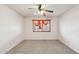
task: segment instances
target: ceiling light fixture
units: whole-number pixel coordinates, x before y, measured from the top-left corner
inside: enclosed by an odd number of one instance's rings
[[[44,9],[45,7],[45,5],[42,5],[41,9]]]
[[[40,14],[43,15],[44,13],[44,11],[40,11]]]
[[[43,15],[44,13],[44,11],[38,11],[38,14]]]

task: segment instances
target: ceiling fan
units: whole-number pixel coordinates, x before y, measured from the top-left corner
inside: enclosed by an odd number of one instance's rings
[[[45,7],[47,6],[40,4],[36,5],[39,7],[37,8],[39,13],[45,14],[43,13],[47,12],[52,13],[55,11],[50,10],[46,10]],[[27,8],[30,9],[36,9],[34,8]]]
[[[39,4],[38,6],[38,10],[41,11],[43,11],[53,13],[53,11],[51,10],[45,10],[45,5]]]

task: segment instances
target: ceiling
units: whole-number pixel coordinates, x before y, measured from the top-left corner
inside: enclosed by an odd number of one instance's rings
[[[9,4],[5,5],[17,12],[23,16],[28,17],[29,16],[33,16],[37,15],[37,10],[38,12],[37,7],[38,9],[37,5],[33,4]],[[47,11],[46,15],[51,16],[58,16],[62,14],[70,9],[75,6],[77,5],[73,4],[46,4],[46,5],[45,9],[52,10],[55,12],[53,13],[48,13]],[[36,8],[34,9],[27,9],[29,8]]]

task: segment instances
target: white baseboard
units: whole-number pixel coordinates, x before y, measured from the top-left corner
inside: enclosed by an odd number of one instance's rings
[[[4,50],[6,51],[2,50],[4,51],[0,51],[0,54],[6,54],[13,48],[22,42],[24,40],[20,40],[15,44],[14,44],[10,47],[6,49]]]
[[[69,44],[63,40],[60,39],[59,41],[61,42],[73,50],[77,53],[79,53],[79,50],[76,49]]]
[[[0,51],[0,54],[5,54],[7,51],[2,52],[4,51]]]
[[[39,39],[23,39],[26,40],[59,40],[57,39],[41,39],[37,38]]]

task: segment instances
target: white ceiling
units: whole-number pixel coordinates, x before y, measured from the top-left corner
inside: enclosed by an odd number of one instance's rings
[[[28,16],[32,16],[36,15],[38,10],[36,9],[38,8],[37,5],[33,4],[7,4],[9,5],[5,5],[14,10],[23,16],[28,17]],[[77,5],[74,4],[46,4],[46,8],[44,9],[53,10],[55,12],[53,13],[46,13],[47,15],[54,16],[58,16],[62,14],[70,9],[75,6]],[[29,8],[36,8],[34,9],[27,9]]]

